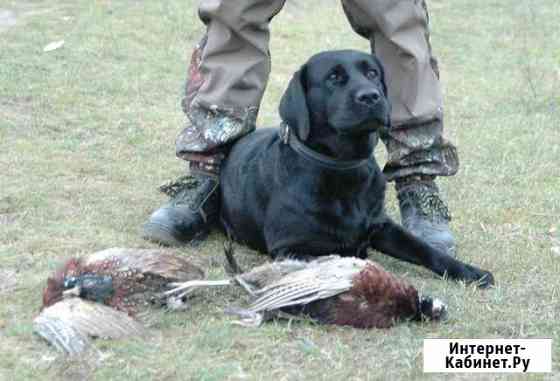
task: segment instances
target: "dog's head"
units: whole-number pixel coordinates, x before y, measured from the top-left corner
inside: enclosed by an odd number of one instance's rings
[[[390,123],[390,104],[388,100],[383,68],[379,60],[373,55],[351,50],[325,52],[315,55],[295,73],[280,103],[280,116],[295,132],[301,141],[313,144],[319,142],[326,144],[328,153],[338,156],[336,144],[332,139],[349,141],[359,139],[363,140],[364,136],[376,131],[382,126],[388,127]]]

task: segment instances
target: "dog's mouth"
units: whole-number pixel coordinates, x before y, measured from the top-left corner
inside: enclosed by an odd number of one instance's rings
[[[390,107],[388,102],[384,101],[379,103],[374,107],[363,107],[359,105],[353,104],[346,107],[339,108],[329,119],[329,125],[336,130],[339,135],[362,135],[368,133],[378,132],[383,129],[388,129],[390,126]]]
[[[345,125],[332,126],[336,129],[337,134],[347,136],[368,134],[378,132],[383,129],[389,128],[389,122],[388,118],[375,118],[366,120],[358,124],[343,126]]]

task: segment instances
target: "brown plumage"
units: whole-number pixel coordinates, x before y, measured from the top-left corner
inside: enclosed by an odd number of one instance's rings
[[[333,297],[325,302],[317,301],[307,307],[310,314],[323,322],[362,328],[390,328],[396,321],[409,318],[418,319],[421,315],[418,292],[414,287],[399,279],[373,262],[363,264],[361,270],[352,277],[352,287],[347,291]]]
[[[154,296],[169,287],[171,283],[188,281],[204,278],[204,272],[198,267],[190,263],[186,259],[163,250],[111,248],[83,257],[70,259],[53,274],[47,281],[47,286],[43,293],[43,308],[50,306],[60,301],[66,296],[78,296],[84,299],[104,304],[133,315],[138,306],[151,301]]]
[[[420,298],[416,289],[411,285],[383,269],[380,265],[368,260],[333,255],[310,261],[288,260],[266,264],[235,277],[233,281],[243,287],[253,298],[253,302],[248,309],[229,308],[227,312],[240,316],[242,325],[259,325],[262,321],[274,316],[289,314],[294,315],[304,314],[322,323],[351,326],[359,328],[387,328],[402,320],[410,319],[419,320],[423,318],[439,320],[446,314],[446,308],[440,301],[429,298]],[[232,256],[231,248],[226,248],[226,254],[231,268],[238,268]],[[184,291],[184,287],[179,287],[176,291]]]
[[[47,286],[43,292],[43,303],[40,314],[34,321],[34,331],[58,349],[69,354],[78,354],[88,347],[90,337],[99,337],[115,339],[140,335],[144,330],[142,325],[133,318],[139,308],[155,301],[179,302],[184,294],[177,297],[162,298],[162,293],[182,282],[196,282],[204,277],[204,272],[181,256],[162,250],[113,248],[82,257],[68,259],[47,281]]]
[[[440,319],[445,313],[445,308],[441,302],[426,298],[420,298],[416,289],[411,285],[388,272],[379,265],[371,261],[348,257],[341,257],[333,255],[308,262],[295,261],[291,260],[259,267],[246,274],[239,275],[236,279],[256,297],[251,306],[245,312],[256,314],[279,310],[293,314],[303,313],[323,323],[352,326],[358,328],[388,328],[398,321],[409,319],[421,320],[422,316],[432,319]]]

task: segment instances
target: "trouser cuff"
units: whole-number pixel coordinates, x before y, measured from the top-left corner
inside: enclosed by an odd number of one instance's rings
[[[230,110],[220,109],[206,110],[199,107],[190,109],[187,115],[188,119],[188,123],[176,140],[176,153],[178,157],[189,160],[189,154],[199,154],[206,155],[220,149],[254,130],[257,116],[257,107],[241,110]]]
[[[441,120],[435,120],[424,124],[402,125],[384,133],[382,137],[387,147],[388,159],[383,171],[388,181],[415,175],[432,176],[450,176],[455,174],[459,167],[459,160],[456,147],[448,141],[442,137],[443,126]]]

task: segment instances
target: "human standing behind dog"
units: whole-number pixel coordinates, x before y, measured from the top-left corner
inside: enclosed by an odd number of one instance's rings
[[[219,216],[219,176],[220,164],[227,154],[229,144],[254,130],[257,114],[270,72],[269,37],[269,22],[282,8],[286,0],[200,0],[199,17],[207,28],[206,34],[193,52],[182,106],[188,122],[176,142],[176,155],[189,163],[190,177],[173,188],[171,200],[154,212],[144,226],[144,238],[168,245],[181,245],[204,235]],[[384,64],[392,110],[392,128],[381,136],[387,148],[388,160],[383,171],[389,181],[395,181],[403,226],[432,245],[451,255],[455,254],[455,242],[449,227],[450,218],[446,204],[440,197],[435,177],[454,175],[458,169],[458,155],[455,147],[443,138],[443,119],[442,94],[437,63],[432,54],[429,38],[428,11],[424,0],[342,0],[343,8],[354,31],[370,41],[372,49]]]

